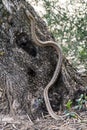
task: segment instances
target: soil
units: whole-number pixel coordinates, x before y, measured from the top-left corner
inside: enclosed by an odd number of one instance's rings
[[[81,121],[78,117],[74,118],[72,117],[70,118],[62,115],[64,114],[62,112],[60,117],[60,113],[59,115],[59,119],[57,121],[53,119],[48,115],[49,116],[44,116],[40,118],[36,118],[38,119],[34,121],[35,122],[31,121],[31,118],[30,120],[29,115],[19,116],[11,117],[13,116],[7,115],[0,115],[0,130],[87,130],[87,111],[83,111],[85,112],[81,112],[80,115],[82,118],[82,119]]]

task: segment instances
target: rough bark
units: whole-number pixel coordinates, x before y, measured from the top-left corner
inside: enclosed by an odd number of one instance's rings
[[[0,3],[0,11],[1,9],[0,16],[0,112],[3,113],[12,113],[13,115],[18,114],[23,114],[27,113],[32,115],[32,116],[36,118],[36,117],[41,116],[42,113],[45,114],[47,113],[43,97],[43,92],[45,87],[51,79],[56,66],[56,63],[58,59],[58,57],[55,50],[51,47],[47,47],[43,48],[36,45],[31,37],[30,23],[25,14],[23,8],[20,8],[20,3],[24,4],[27,9],[35,16],[36,22],[37,23],[36,30],[37,35],[42,41],[53,40],[54,40],[53,36],[51,34],[48,30],[44,21],[39,17],[31,6],[31,5],[22,0],[18,2],[16,0],[12,0],[4,4]],[[77,72],[72,66],[66,58],[64,57],[60,74],[56,82],[52,88],[49,92],[49,98],[54,111],[58,111],[61,105],[63,110],[65,107],[66,102],[70,99],[76,100],[82,92],[86,94],[86,77],[83,77],[77,73]],[[5,5],[5,4],[9,5],[9,7]]]

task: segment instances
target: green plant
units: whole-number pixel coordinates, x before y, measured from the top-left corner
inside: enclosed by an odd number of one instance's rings
[[[75,109],[79,109],[80,110],[84,109],[87,99],[87,96],[85,94],[81,94],[79,99],[76,99],[77,105],[76,104]]]
[[[66,104],[67,111],[68,110],[70,110],[72,106],[72,100],[71,102],[70,98]]]
[[[65,112],[65,116],[71,118],[71,117],[76,118],[77,118],[77,116],[78,114],[74,112],[66,111]]]
[[[0,52],[0,56],[3,56],[4,54],[4,52]]]
[[[72,110],[72,106],[73,102],[69,99],[67,103],[66,104],[66,109],[64,113],[66,117],[72,118],[70,117],[77,118],[81,118],[77,113],[72,111],[71,108]],[[81,94],[79,98],[77,99],[76,100],[77,104],[74,108],[76,111],[76,109],[79,110],[84,110],[82,109],[86,108],[87,96],[85,94]]]
[[[70,111],[72,107],[72,100],[71,102],[70,98],[66,104],[66,109],[64,113],[66,117],[72,118],[71,117],[77,118],[76,117],[75,113],[74,113]]]

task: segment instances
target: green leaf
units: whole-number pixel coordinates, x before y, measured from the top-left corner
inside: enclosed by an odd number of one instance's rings
[[[66,107],[69,111],[70,110],[72,105],[72,101],[70,100],[69,99],[66,105]]]

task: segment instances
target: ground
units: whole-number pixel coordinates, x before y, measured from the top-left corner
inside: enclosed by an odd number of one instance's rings
[[[74,118],[70,118],[63,116],[65,117],[60,116],[60,115],[59,113],[59,117],[58,121],[55,120],[50,117],[49,115],[45,117],[43,117],[39,119],[39,118],[35,121],[34,122],[30,120],[32,119],[29,118],[29,115],[20,116],[19,118],[19,116],[17,117],[18,116],[14,117],[14,118],[9,115],[0,115],[0,130],[87,130],[87,120],[86,122],[87,116],[87,111],[83,111],[85,112],[81,112],[80,115],[82,118],[82,119],[81,121],[78,117]]]

